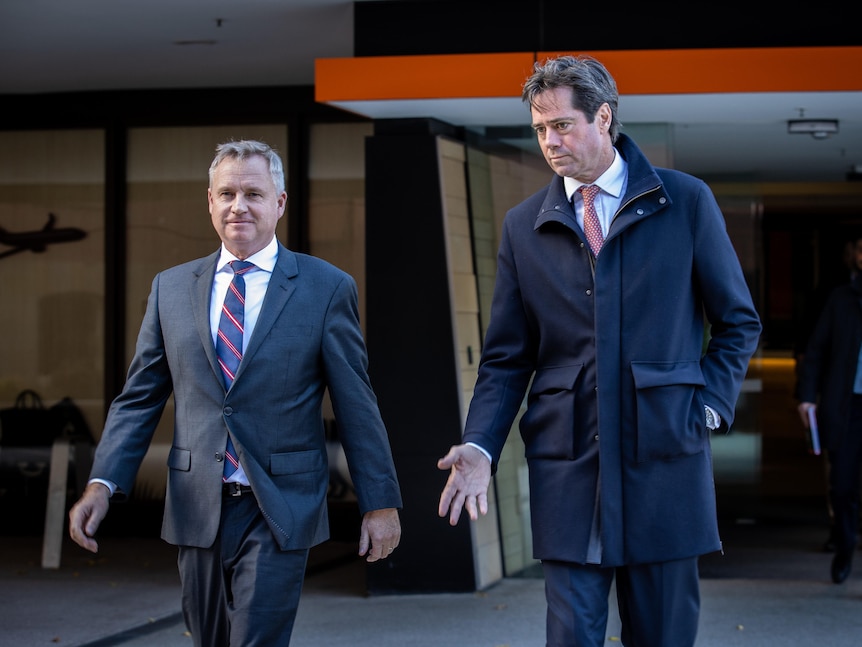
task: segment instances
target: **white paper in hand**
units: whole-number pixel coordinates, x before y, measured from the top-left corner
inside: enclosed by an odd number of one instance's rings
[[[815,407],[812,407],[807,410],[809,424],[809,428],[811,452],[815,455],[821,455],[821,449],[819,435],[819,431],[816,416],[816,411]]]

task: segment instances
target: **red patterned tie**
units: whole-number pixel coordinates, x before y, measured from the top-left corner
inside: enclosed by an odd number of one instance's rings
[[[243,348],[245,285],[243,275],[255,267],[253,263],[245,261],[232,261],[230,265],[234,272],[234,277],[227,291],[222,309],[216,343],[216,351],[223,376],[225,387],[229,390],[242,358]],[[239,465],[235,449],[232,442],[228,436],[223,479],[225,482],[235,472]]]
[[[584,231],[588,242],[594,254],[597,256],[602,246],[604,238],[594,203],[595,196],[599,193],[600,189],[597,185],[583,185],[577,189],[583,194],[584,208]]]

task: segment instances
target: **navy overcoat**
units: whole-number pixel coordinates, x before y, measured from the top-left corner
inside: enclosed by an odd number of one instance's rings
[[[704,403],[720,414],[724,431],[732,424],[736,401],[762,327],[716,200],[704,182],[678,171],[654,168],[630,138],[621,135],[615,146],[628,164],[628,187],[595,264],[559,177],[507,213],[503,223],[491,317],[463,439],[488,449],[496,466],[507,435],[527,393],[527,408],[519,423],[528,458],[534,558],[585,563],[598,486],[604,566],[667,561],[720,550],[709,434],[705,425]],[[706,320],[711,325],[708,346],[704,349]]]

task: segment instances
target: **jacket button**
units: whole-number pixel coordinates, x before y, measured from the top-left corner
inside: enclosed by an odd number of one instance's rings
[[[223,462],[224,458],[223,454],[219,452],[216,452],[214,456],[217,463],[218,462]]]
[[[586,295],[590,296],[592,293],[593,292],[589,289],[586,290]]]
[[[662,205],[666,203],[667,201],[666,197],[663,197],[659,198],[659,203],[662,204]]]
[[[642,215],[644,214],[644,210],[639,208],[639,209],[636,210],[636,212],[638,215]]]
[[[594,437],[594,440],[597,441],[599,440],[599,436],[597,433]]]
[[[232,415],[233,412],[232,407],[228,406],[223,409],[223,411],[224,415],[228,416]]]

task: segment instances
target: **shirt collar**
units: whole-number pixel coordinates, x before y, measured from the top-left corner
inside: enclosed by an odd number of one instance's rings
[[[259,269],[267,271],[271,273],[274,269],[278,254],[278,245],[276,237],[274,236],[269,244],[254,254],[244,260],[251,262]],[[239,259],[225,248],[224,244],[222,244],[219,258],[217,264],[217,272],[223,271],[229,262]]]
[[[614,147],[614,158],[610,166],[606,170],[593,184],[599,186],[601,190],[617,198],[621,196],[623,189],[626,173],[626,163]],[[584,183],[570,177],[564,177],[564,184],[567,197],[570,201],[573,195]]]

